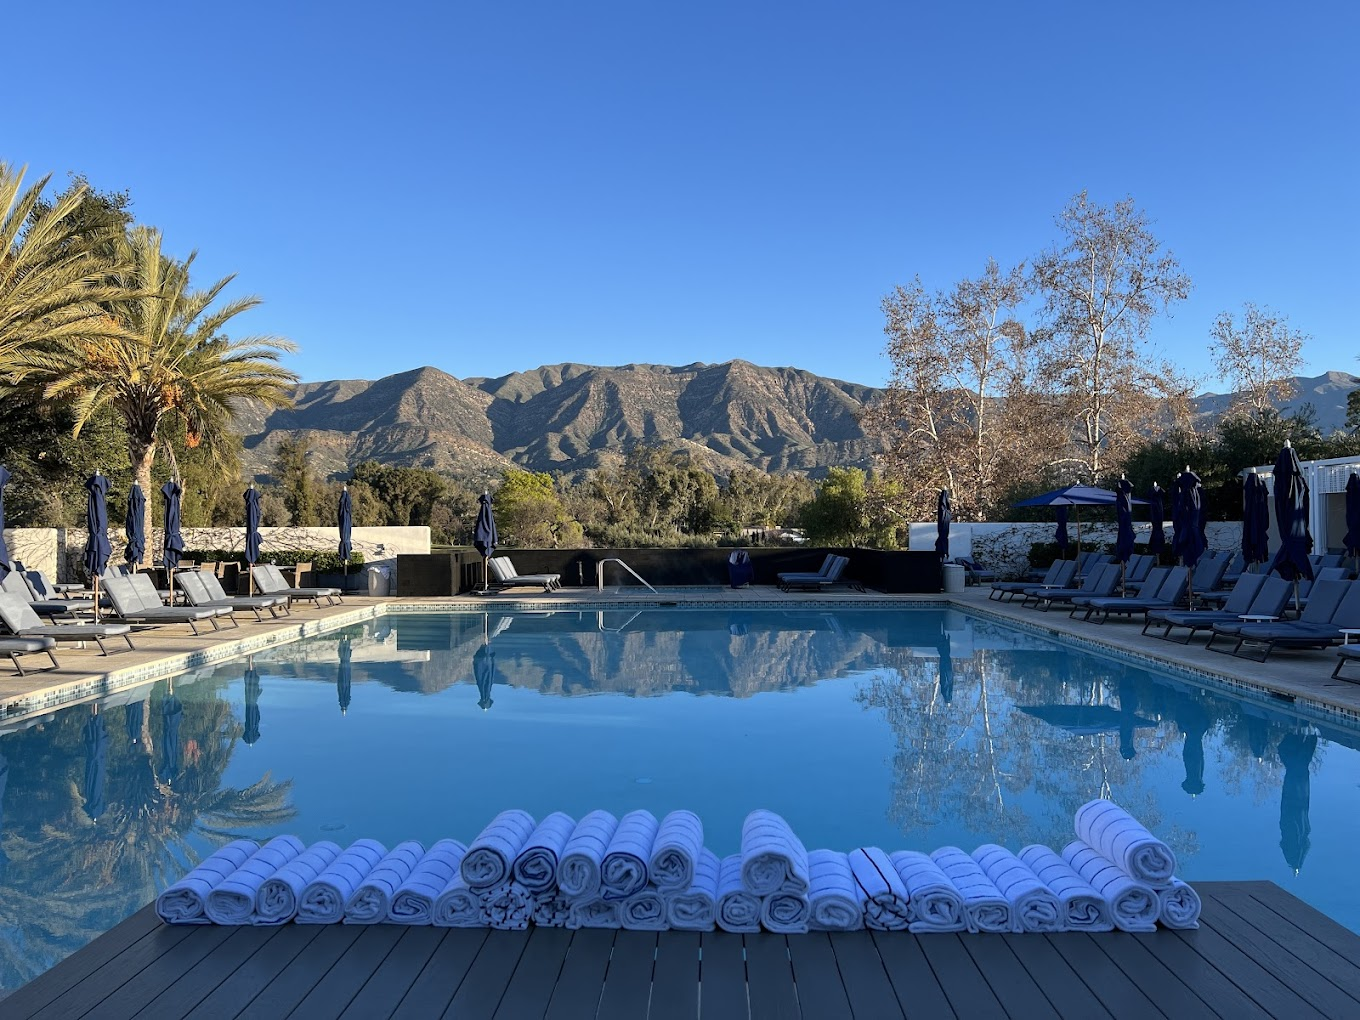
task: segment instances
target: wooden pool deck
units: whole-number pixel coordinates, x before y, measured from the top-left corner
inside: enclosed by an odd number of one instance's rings
[[[1195,885],[1205,902],[1202,928],[1185,932],[986,936],[859,932],[794,936],[544,929],[517,932],[389,926],[167,927],[147,907],[0,1003],[5,1019],[41,1018],[392,1018],[775,1018],[898,1017],[1035,1020],[1042,1018],[1340,1018],[1360,1015],[1360,937],[1268,882],[1208,882]]]

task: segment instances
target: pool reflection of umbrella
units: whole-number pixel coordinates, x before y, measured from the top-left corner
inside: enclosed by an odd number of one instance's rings
[[[125,730],[129,747],[135,746],[140,742],[145,721],[145,702],[138,700],[125,705]]]
[[[1316,748],[1318,739],[1316,734],[1295,732],[1286,735],[1278,746],[1278,754],[1285,769],[1285,775],[1282,783],[1280,809],[1280,847],[1289,866],[1298,874],[1311,844],[1310,805],[1311,780],[1310,767]]]
[[[352,655],[352,649],[349,637],[341,637],[338,644],[338,650],[339,664],[337,670],[337,695],[342,715],[346,714],[351,701],[352,667],[351,663]]]
[[[1088,705],[1055,703],[1020,707],[1023,712],[1055,727],[1080,735],[1091,735],[1119,730],[1127,724],[1131,731],[1135,728],[1152,728],[1157,725],[1155,720],[1134,716],[1126,719],[1126,713],[1110,705],[1098,704]]]
[[[83,792],[85,813],[95,822],[106,809],[107,747],[108,737],[103,716],[96,710],[84,726],[83,737],[86,757]]]
[[[0,880],[3,880],[7,870],[8,858],[3,849],[4,802],[8,776],[8,762],[5,756],[0,752]]]
[[[244,672],[244,682],[245,706],[243,740],[248,745],[254,745],[260,737],[260,715],[259,700],[261,692],[261,679],[252,662]]]
[[[1120,751],[1122,759],[1131,760],[1136,757],[1135,730],[1138,722],[1137,711],[1137,688],[1133,680],[1126,676],[1122,676],[1118,683]]]
[[[253,595],[253,573],[250,569],[259,561],[261,541],[260,531],[261,515],[260,496],[252,482],[244,493],[245,513],[244,557],[247,564],[248,592]]]
[[[1149,515],[1151,528],[1148,545],[1148,553],[1158,556],[1166,547],[1164,524],[1165,507],[1164,502],[1164,491],[1157,482],[1153,482],[1148,494]]]
[[[10,554],[4,538],[4,489],[11,477],[10,473],[5,465],[0,465],[0,578],[10,571]]]
[[[99,579],[105,569],[112,550],[107,536],[108,524],[106,499],[109,481],[97,470],[86,482],[87,498],[86,524],[87,528],[87,540],[83,563],[88,574],[94,593],[92,613],[97,623],[100,604]]]
[[[1263,761],[1266,753],[1269,736],[1269,723],[1265,718],[1249,713],[1246,720],[1248,752],[1259,761]]]
[[[1183,758],[1186,775],[1181,788],[1193,797],[1205,791],[1204,775],[1205,760],[1203,745],[1203,739],[1209,729],[1209,720],[1203,708],[1196,699],[1187,696],[1178,703],[1175,713],[1175,719],[1178,727],[1184,735]]]
[[[145,556],[145,496],[139,484],[134,482],[129,491],[127,510],[124,523],[125,534],[127,542],[124,554],[125,561],[132,567],[139,566]]]
[[[170,689],[162,701],[161,706],[163,729],[161,741],[162,777],[167,783],[171,783],[178,777],[180,764],[179,729],[183,714],[183,705]]]
[[[1281,543],[1271,565],[1271,571],[1288,581],[1293,581],[1295,589],[1295,609],[1299,610],[1299,578],[1312,579],[1314,575],[1308,557],[1312,550],[1313,540],[1309,527],[1310,497],[1309,489],[1297,456],[1287,440],[1274,466],[1274,506],[1276,523]]]
[[[947,638],[941,646],[938,669],[938,683],[941,696],[946,704],[952,704],[952,699],[954,684],[954,677],[953,658]]]
[[[1360,571],[1360,474],[1351,472],[1345,490],[1345,518],[1347,530],[1342,542],[1344,551],[1354,559],[1356,568]],[[0,512],[0,525],[3,521],[2,510]]]
[[[491,694],[495,676],[495,654],[488,644],[483,644],[473,655],[473,671],[475,680],[479,693],[479,706],[486,712],[493,704]]]
[[[484,583],[482,591],[486,593],[489,587],[488,568],[488,560],[497,547],[498,537],[491,496],[485,491],[479,498],[479,509],[474,528],[472,543],[484,560]]]
[[[948,489],[941,489],[937,501],[937,536],[935,547],[938,556],[943,562],[949,558],[950,530],[952,519],[952,508]]]

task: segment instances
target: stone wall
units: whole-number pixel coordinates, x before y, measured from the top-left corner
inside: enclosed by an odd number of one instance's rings
[[[34,528],[17,528],[4,530],[4,537],[12,560],[21,561],[27,569],[41,570],[51,581],[56,578],[59,559],[59,533],[56,529]]]

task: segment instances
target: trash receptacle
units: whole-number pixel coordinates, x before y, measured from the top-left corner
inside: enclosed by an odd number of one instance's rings
[[[943,593],[962,593],[965,588],[965,569],[961,564],[947,563],[942,566],[943,574]]]
[[[729,579],[731,588],[738,588],[752,583],[754,579],[754,567],[748,553],[743,550],[735,550],[729,557]]]
[[[368,567],[367,574],[368,596],[384,597],[389,595],[389,579],[388,572],[385,567]]]

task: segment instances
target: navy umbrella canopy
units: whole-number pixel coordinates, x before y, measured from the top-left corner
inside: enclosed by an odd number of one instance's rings
[[[144,493],[139,484],[134,482],[129,491],[127,510],[124,523],[125,534],[127,542],[125,549],[124,558],[127,563],[133,566],[140,564],[145,556],[145,511],[146,503]]]
[[[1155,555],[1160,554],[1166,547],[1164,524],[1165,513],[1164,500],[1164,491],[1158,483],[1154,482],[1149,490],[1147,502],[1149,506],[1149,515],[1151,523],[1151,530],[1148,545],[1148,553]]]
[[[937,501],[937,536],[935,547],[937,553],[942,561],[949,559],[949,534],[952,521],[952,508],[948,489],[941,489]]]
[[[338,700],[342,715],[346,714],[351,701],[352,671],[352,650],[350,637],[341,637],[338,644],[338,652],[339,662],[336,679]]]
[[[1173,551],[1185,566],[1193,567],[1202,556],[1206,548],[1202,523],[1202,485],[1199,476],[1188,469],[1177,476],[1175,492],[1175,516],[1173,520]]]
[[[1310,504],[1310,491],[1297,456],[1291,445],[1287,443],[1277,459],[1274,470],[1274,506],[1276,522],[1281,542],[1270,569],[1286,580],[1313,579],[1313,571],[1308,557],[1312,550],[1313,540],[1309,526]]]
[[[245,705],[243,740],[248,745],[254,745],[260,737],[260,715],[259,700],[261,692],[261,680],[258,672],[252,665],[244,672],[244,683]]]
[[[185,548],[181,530],[181,512],[180,503],[183,490],[176,479],[172,479],[162,486],[161,491],[165,500],[164,519],[163,559],[168,572],[177,568]]]
[[[484,590],[488,587],[487,568],[487,561],[497,547],[498,537],[492,502],[489,493],[485,492],[479,498],[479,509],[474,528],[472,543],[484,560]]]
[[[1132,510],[1133,500],[1131,483],[1127,479],[1121,477],[1117,492],[1116,510],[1118,527],[1115,556],[1120,565],[1126,565],[1133,553],[1135,536],[1133,527]]]
[[[1318,736],[1310,733],[1290,733],[1283,738],[1278,747],[1278,754],[1286,771],[1282,783],[1279,821],[1281,837],[1280,846],[1287,863],[1297,875],[1311,845],[1310,802],[1311,787],[1310,766],[1317,746]]]
[[[1264,484],[1256,473],[1248,473],[1244,483],[1243,494],[1241,549],[1244,562],[1249,566],[1262,562],[1267,558],[1267,550],[1264,543],[1265,533],[1264,522],[1259,519],[1259,514],[1262,507],[1259,494],[1264,491]]]
[[[261,541],[260,530],[261,516],[260,495],[252,483],[244,493],[245,515],[244,557],[248,567],[253,567],[259,560]],[[248,570],[248,591],[253,592],[253,574]]]
[[[1070,541],[1068,530],[1068,507],[1060,504],[1056,512],[1056,523],[1054,535],[1054,540],[1060,551],[1060,555],[1065,557]]]
[[[1061,549],[1066,550],[1066,507],[1097,506],[1114,506],[1117,499],[1116,492],[1082,484],[1076,484],[1011,504],[1016,507],[1058,506],[1059,527],[1054,537]],[[1078,554],[1080,551],[1080,519],[1078,516],[1076,541]],[[1142,503],[1138,499],[1130,503]]]
[[[10,554],[4,538],[4,489],[11,477],[10,473],[5,465],[0,465],[0,578],[10,570]]]
[[[339,534],[338,554],[342,564],[342,573],[347,574],[348,562],[352,553],[352,528],[353,524],[351,496],[346,485],[342,487],[337,510],[337,518]]]
[[[95,821],[106,809],[107,750],[108,736],[103,717],[96,712],[85,724],[83,735],[86,755],[85,774],[83,792],[85,813]]]
[[[97,472],[84,483],[87,491],[87,507],[86,520],[88,536],[84,560],[84,565],[92,580],[104,572],[112,551],[107,534],[108,527],[107,504],[108,481],[106,477]]]
[[[1360,474],[1351,472],[1345,490],[1345,516],[1347,532],[1343,540],[1344,551],[1350,556],[1360,558]],[[0,513],[0,524],[4,523],[2,513]]]

